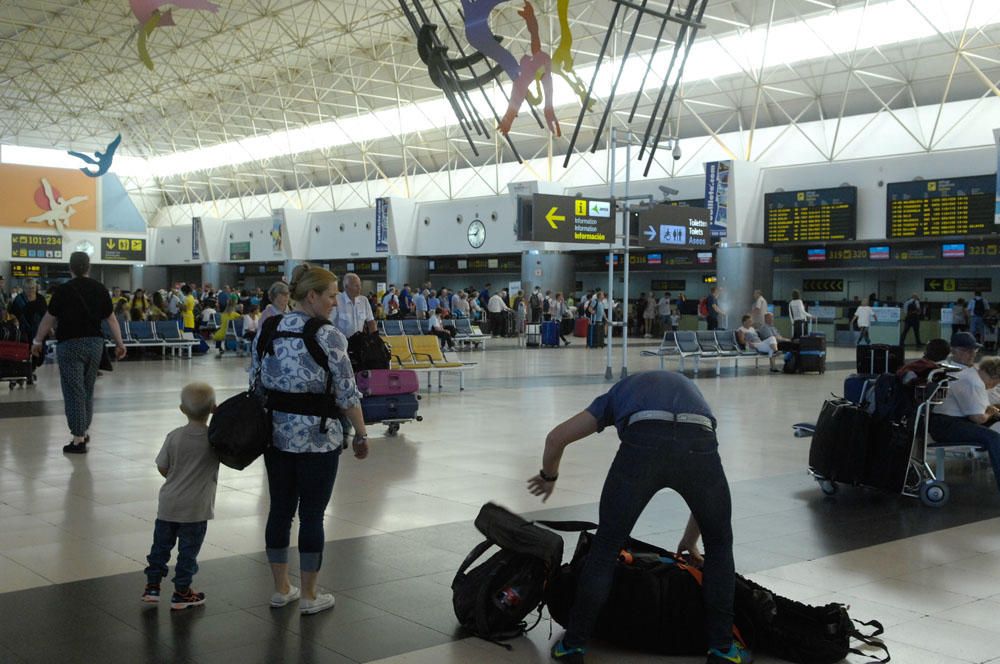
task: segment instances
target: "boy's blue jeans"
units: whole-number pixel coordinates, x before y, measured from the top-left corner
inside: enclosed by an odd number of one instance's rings
[[[731,647],[735,580],[730,492],[717,449],[715,432],[695,425],[650,420],[632,425],[621,435],[621,444],[605,481],[599,507],[599,525],[581,574],[564,641],[567,646],[576,647],[585,645],[611,589],[617,557],[625,541],[645,507],[656,493],[665,488],[674,489],[684,498],[701,530],[705,551],[703,592],[708,645],[726,651]]]
[[[147,559],[149,565],[144,571],[147,577],[147,583],[157,585],[168,573],[168,564],[175,542],[179,546],[173,582],[176,589],[183,590],[190,588],[193,577],[198,572],[197,556],[204,541],[207,530],[207,521],[184,523],[171,522],[155,519],[153,543]]]

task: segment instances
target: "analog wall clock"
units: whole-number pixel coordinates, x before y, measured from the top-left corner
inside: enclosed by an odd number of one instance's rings
[[[486,232],[486,228],[482,221],[475,219],[469,224],[467,237],[470,246],[474,248],[481,248],[485,242]]]

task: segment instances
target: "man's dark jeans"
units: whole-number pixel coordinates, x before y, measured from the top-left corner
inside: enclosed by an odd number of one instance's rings
[[[341,449],[322,453],[289,453],[269,446],[264,455],[270,496],[270,508],[265,529],[266,554],[270,563],[287,563],[288,550],[292,520],[297,510],[299,518],[299,532],[298,543],[301,571],[314,572],[321,568],[325,537],[323,525],[324,511],[331,498],[338,467]]]
[[[717,450],[718,446],[715,433],[695,425],[646,420],[630,426],[622,436],[622,441],[605,482],[600,503],[599,526],[581,575],[565,638],[567,646],[579,646],[585,643],[610,592],[617,558],[621,548],[646,505],[660,489],[673,488],[683,497],[701,529],[705,550],[703,595],[706,609],[706,628],[709,646],[726,651],[731,646],[735,579],[730,491]]]
[[[155,519],[153,543],[147,559],[148,567],[144,570],[149,584],[156,585],[168,574],[168,564],[175,542],[179,546],[173,581],[175,588],[182,590],[190,588],[193,577],[198,572],[197,556],[204,541],[207,530],[207,521],[184,523],[171,522]]]
[[[988,427],[974,423],[966,418],[935,414],[931,416],[929,424],[929,431],[935,442],[939,444],[975,444],[987,450],[998,486],[1000,489],[1000,434]]]

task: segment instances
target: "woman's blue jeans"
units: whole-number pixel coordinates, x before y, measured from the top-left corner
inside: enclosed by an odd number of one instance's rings
[[[289,453],[270,447],[264,453],[270,496],[270,508],[265,529],[266,552],[269,563],[287,563],[292,520],[297,511],[299,518],[299,532],[298,543],[301,572],[317,572],[321,566],[325,539],[323,523],[325,509],[330,501],[339,463],[340,449],[323,453]]]
[[[705,552],[703,591],[708,645],[724,651],[731,647],[735,581],[730,491],[717,449],[718,443],[714,432],[696,425],[657,421],[644,421],[631,426],[622,434],[620,446],[604,484],[599,511],[599,525],[581,575],[565,638],[566,646],[580,646],[586,643],[610,591],[619,552],[643,510],[658,491],[670,487],[683,497],[701,529]]]

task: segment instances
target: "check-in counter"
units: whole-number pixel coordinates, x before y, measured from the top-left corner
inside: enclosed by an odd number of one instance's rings
[[[869,329],[869,336],[872,344],[877,344],[898,345],[900,332],[901,309],[898,307],[873,307],[875,319]]]
[[[832,344],[835,338],[836,327],[835,323],[838,313],[837,307],[827,306],[814,306],[809,309],[809,313],[816,317],[811,326],[811,332],[823,334],[826,338],[828,344]]]

